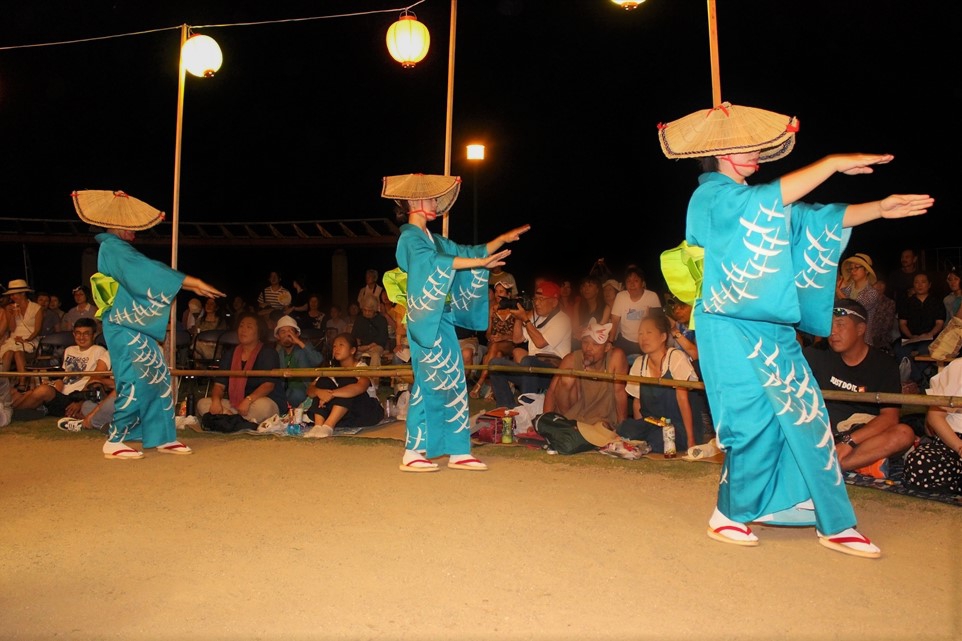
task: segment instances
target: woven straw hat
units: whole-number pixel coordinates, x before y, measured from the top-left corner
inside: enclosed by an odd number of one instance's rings
[[[877,277],[872,265],[873,265],[873,261],[867,254],[861,253],[857,253],[845,260],[842,265],[844,270],[847,265],[852,264],[856,264],[865,268],[869,283],[873,284],[877,281]]]
[[[458,196],[461,184],[461,177],[421,174],[406,174],[408,175],[388,176],[383,179],[382,197],[397,200],[410,200],[437,199],[437,213],[442,214],[450,210]]]
[[[799,124],[796,118],[756,108],[735,105],[725,102],[717,107],[699,111],[667,124],[658,124],[659,141],[666,157],[674,159],[718,156],[734,153],[760,152],[759,162],[769,162],[784,157],[792,150]]]
[[[71,193],[75,208],[81,220],[97,227],[120,229],[135,231],[147,229],[161,223],[165,218],[165,214],[147,204],[120,191],[98,190],[84,190]]]
[[[606,422],[588,423],[581,421],[577,421],[575,425],[585,440],[596,447],[603,447],[620,439],[618,435]]]
[[[4,294],[9,295],[19,293],[32,293],[34,290],[30,288],[26,280],[22,279],[14,279],[9,282]]]

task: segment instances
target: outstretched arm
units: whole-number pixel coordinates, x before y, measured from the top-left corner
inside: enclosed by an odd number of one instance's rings
[[[871,165],[888,163],[895,158],[890,154],[838,154],[827,156],[812,164],[785,175],[780,180],[783,204],[788,205],[801,199],[837,172],[849,175],[872,173]]]
[[[511,230],[501,235],[486,244],[488,254],[492,254],[501,248],[505,244],[518,241],[521,235],[522,234],[530,230],[530,225],[526,225]]]
[[[843,218],[843,227],[850,228],[881,218],[894,219],[915,216],[923,214],[934,204],[934,199],[927,195],[892,195],[882,200],[847,206]]]

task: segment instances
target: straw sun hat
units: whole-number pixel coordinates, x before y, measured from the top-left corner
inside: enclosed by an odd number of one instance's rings
[[[382,197],[399,201],[408,200],[437,199],[437,213],[442,214],[448,211],[453,205],[458,196],[461,184],[461,177],[420,174],[406,174],[408,175],[388,176],[383,179]]]
[[[738,153],[760,152],[759,162],[769,162],[784,157],[792,150],[799,124],[796,118],[756,108],[735,105],[725,102],[717,107],[696,112],[667,124],[658,124],[659,140],[664,154],[670,159],[716,156]]]
[[[134,231],[147,229],[161,223],[165,218],[165,214],[149,205],[120,191],[100,190],[84,190],[71,193],[75,208],[81,220],[95,226],[110,229],[122,229]]]
[[[843,270],[850,265],[859,265],[865,268],[869,283],[874,284],[877,280],[876,272],[874,272],[872,259],[867,254],[861,253],[857,253],[842,262]]]
[[[26,280],[22,279],[16,279],[9,281],[7,288],[3,294],[8,295],[19,293],[32,293],[34,290],[30,288]]]

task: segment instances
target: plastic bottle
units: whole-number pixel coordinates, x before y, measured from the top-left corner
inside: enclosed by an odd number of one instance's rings
[[[513,416],[507,414],[503,417],[502,424],[501,444],[511,444],[513,441],[513,425],[514,423]]]
[[[664,445],[664,456],[666,459],[671,458],[675,458],[677,454],[675,442],[675,428],[669,419],[664,419],[663,435]]]
[[[195,409],[196,407],[196,399],[195,395],[193,391],[188,393],[188,394],[185,400],[185,416],[194,416],[196,413]]]

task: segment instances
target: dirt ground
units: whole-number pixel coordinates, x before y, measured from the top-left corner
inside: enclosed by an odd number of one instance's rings
[[[719,467],[704,463],[614,460],[590,453],[564,459],[520,447],[485,446],[475,452],[492,466],[485,474],[447,470],[423,475],[399,473],[400,442],[346,438],[316,441],[269,437],[190,435],[185,438],[197,453],[186,457],[149,453],[143,461],[104,461],[97,436],[65,434],[48,425],[42,428],[18,427],[0,432],[0,540],[0,639],[397,639],[401,640],[546,639],[780,639],[959,639],[962,635],[962,510],[935,503],[850,487],[862,529],[883,548],[884,557],[876,562],[849,557],[818,546],[813,529],[757,528],[763,543],[753,550],[721,544],[705,537]]]

